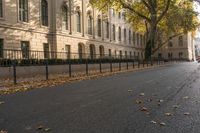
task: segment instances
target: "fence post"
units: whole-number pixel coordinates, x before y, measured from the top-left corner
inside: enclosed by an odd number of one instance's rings
[[[143,59],[143,69],[145,67],[145,63]]]
[[[110,72],[114,71],[112,69],[112,58],[110,61]]]
[[[140,61],[138,59],[138,68],[140,68]]]
[[[69,77],[72,77],[71,64],[71,59],[69,59],[68,68],[69,66]]]
[[[45,60],[46,70],[46,80],[50,79],[49,78],[48,63],[48,59]]]
[[[88,59],[86,59],[86,74],[88,77]]]
[[[127,60],[126,64],[127,68],[128,71],[129,67],[128,65],[129,65],[128,61]]]
[[[100,73],[102,73],[102,67],[101,58],[99,64]]]
[[[17,80],[16,71],[16,60],[13,60],[13,79],[15,86],[17,84]]]
[[[119,61],[119,71],[121,71],[121,58]]]

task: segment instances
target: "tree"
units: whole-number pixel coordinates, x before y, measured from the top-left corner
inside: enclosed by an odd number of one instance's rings
[[[133,0],[90,0],[90,3],[94,6],[103,11],[108,11],[108,7],[114,8],[117,10],[121,10],[121,9],[125,10],[128,17],[128,21],[134,28],[136,30],[144,32],[147,36],[146,37],[147,41],[145,51],[145,57],[147,58],[151,57],[153,49],[158,49],[156,48],[155,48],[157,41],[160,38],[165,38],[169,39],[169,35],[173,36],[174,38],[175,34],[185,33],[189,31],[194,30],[198,24],[197,23],[196,18],[197,14],[194,12],[193,7],[193,1],[189,0],[135,0],[133,3]],[[161,45],[157,45],[158,48]]]

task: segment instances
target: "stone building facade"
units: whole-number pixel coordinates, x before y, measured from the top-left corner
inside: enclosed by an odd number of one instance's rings
[[[126,17],[123,11],[117,12],[110,8],[107,15],[89,6],[88,0],[0,0],[0,58],[42,58],[81,58],[88,57],[92,58],[105,57],[127,57],[125,58],[133,57],[143,59],[144,57],[145,37],[143,34],[137,33],[125,22]],[[183,37],[188,41],[184,41],[184,47],[182,48],[182,56],[191,60],[191,46],[186,43],[191,43],[189,36]],[[181,51],[176,47],[166,49],[162,48],[157,55],[168,58],[168,50],[176,51],[175,57]],[[1,52],[7,50],[11,49],[22,51],[16,55],[11,52]],[[42,52],[36,53],[36,51],[46,51]],[[27,51],[32,51],[28,53]],[[55,52],[60,52],[56,54]]]

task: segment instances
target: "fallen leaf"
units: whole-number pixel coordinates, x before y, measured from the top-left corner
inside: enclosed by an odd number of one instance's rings
[[[185,111],[184,115],[190,115],[190,113],[186,112]]]
[[[142,107],[140,110],[140,111],[147,112],[149,110],[145,107]]]
[[[157,101],[159,102],[160,103],[161,103],[165,101],[161,99]]]
[[[153,100],[151,98],[146,100],[149,102],[152,102]]]
[[[0,105],[5,104],[5,102],[4,101],[0,101]]]
[[[170,113],[165,113],[166,116],[172,116],[172,114]]]
[[[173,105],[173,109],[174,107],[175,109],[179,107],[178,105]]]
[[[151,123],[156,124],[157,124],[157,122],[152,120]]]
[[[134,90],[128,90],[128,92],[132,92]]]
[[[42,130],[44,127],[45,126],[39,125],[37,128],[37,130]]]
[[[45,128],[45,130],[43,131],[48,132],[52,130],[49,128]]]
[[[190,97],[187,96],[183,97],[183,99],[190,99],[188,98]]]
[[[166,126],[166,123],[162,122],[159,124],[162,126]]]
[[[140,93],[140,96],[144,96],[145,94],[144,93]]]
[[[142,104],[144,102],[141,100],[136,100],[136,104]]]

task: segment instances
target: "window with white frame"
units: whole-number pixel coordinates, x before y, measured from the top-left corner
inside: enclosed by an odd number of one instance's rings
[[[90,14],[88,17],[88,34],[92,35],[92,16]]]
[[[79,11],[78,11],[76,15],[76,20],[77,28],[77,32],[81,32],[81,15]]]
[[[97,20],[98,25],[97,23],[98,27],[98,36],[101,37],[101,26],[102,28],[101,24],[102,22],[100,16],[98,16],[98,22]]]
[[[26,22],[28,22],[28,0],[19,0],[19,21]]]
[[[118,30],[120,31],[118,31],[119,33],[119,41],[121,41],[121,28],[120,26]]]
[[[114,23],[113,25],[113,29],[112,27],[113,33],[113,40],[117,39],[116,38],[116,34],[115,36],[116,32],[115,34],[116,31]]]
[[[69,15],[68,8],[69,7],[65,6],[63,8],[63,29],[68,30],[68,22],[69,18],[68,13]]]
[[[106,23],[106,37],[109,38],[109,33],[110,35],[109,31],[110,25],[108,21]]]
[[[41,22],[42,20],[42,25],[44,26],[48,26],[48,2],[46,0],[42,0],[41,3],[41,20],[42,18]]]
[[[127,36],[126,29],[124,29],[124,42],[126,43]]]

